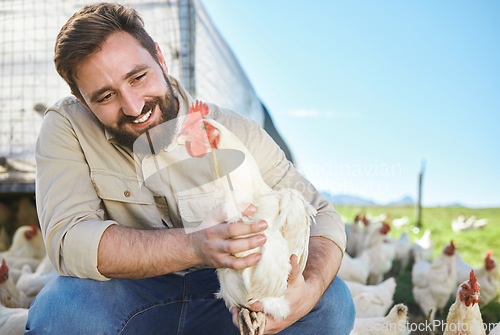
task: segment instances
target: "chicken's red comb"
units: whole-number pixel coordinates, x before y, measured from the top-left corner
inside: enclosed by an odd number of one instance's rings
[[[476,274],[475,276],[474,270],[471,270],[470,275],[469,282],[471,287],[475,292],[479,292],[480,290],[480,286],[477,281]]]
[[[31,240],[34,236],[36,236],[38,232],[38,228],[36,224],[35,223],[31,223],[27,226],[31,229],[24,232],[25,237],[27,240]]]
[[[487,271],[491,271],[493,269],[497,266],[496,261],[492,256],[492,251],[488,251],[487,254],[487,255],[484,261],[485,263],[485,268]]]
[[[8,280],[9,276],[9,269],[6,263],[4,258],[0,267],[0,284],[3,283]]]
[[[363,224],[366,226],[367,226],[371,223],[370,222],[366,216],[365,214],[362,219]]]
[[[8,270],[9,270],[7,265],[5,259],[2,259],[2,263],[0,267],[0,271],[1,273],[8,272]]]
[[[449,256],[453,256],[455,252],[456,248],[453,242],[453,240],[451,240],[450,244],[445,247],[444,249],[444,253]]]
[[[194,103],[192,103],[192,105],[189,110],[189,113],[194,113],[199,112],[201,115],[203,117],[208,114],[208,106],[204,103],[202,101],[196,100],[196,104]]]
[[[389,224],[385,222],[383,222],[381,228],[379,229],[380,233],[385,235],[389,232],[391,228]]]

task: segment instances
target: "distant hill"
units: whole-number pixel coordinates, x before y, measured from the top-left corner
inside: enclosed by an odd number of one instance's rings
[[[432,207],[464,207],[473,208],[475,207],[471,207],[459,202],[453,202],[451,203],[438,203],[433,205]]]
[[[347,194],[332,194],[326,191],[321,192],[328,201],[333,203],[335,205],[345,205],[368,206],[412,206],[415,204],[415,200],[411,196],[407,195],[397,200],[387,203],[379,203],[371,199],[365,198],[359,196]]]
[[[370,199],[363,198],[358,196],[346,194],[341,194],[333,195],[327,192],[323,191],[322,193],[328,201],[333,203],[335,205],[356,205],[373,206],[377,206],[378,204],[374,201]]]
[[[407,195],[405,197],[404,195],[401,199],[394,201],[391,202],[385,205],[389,206],[411,206],[415,205],[416,202],[415,201],[411,196]]]

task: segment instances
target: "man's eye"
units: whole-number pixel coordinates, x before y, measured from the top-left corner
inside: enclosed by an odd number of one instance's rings
[[[104,97],[97,101],[100,103],[104,102],[110,99],[112,94],[110,93],[108,93],[108,94],[104,96]]]
[[[136,81],[138,81],[142,79],[146,76],[146,73],[144,73],[140,75],[133,79]]]

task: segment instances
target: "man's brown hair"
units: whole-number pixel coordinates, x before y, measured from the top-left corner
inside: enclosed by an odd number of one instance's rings
[[[156,52],[156,47],[154,41],[144,28],[144,22],[135,10],[118,4],[104,3],[100,3],[87,6],[74,14],[61,29],[57,37],[55,47],[54,61],[56,69],[59,74],[68,84],[73,94],[79,98],[83,98],[75,82],[76,72],[77,66],[100,47],[112,33],[119,32],[126,32],[130,34],[150,53],[154,60],[159,61]]]

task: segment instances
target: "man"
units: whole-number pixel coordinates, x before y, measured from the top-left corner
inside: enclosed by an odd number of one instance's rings
[[[180,198],[175,190],[159,195],[145,187],[145,179],[138,172],[133,150],[136,140],[169,121],[186,115],[193,100],[174,78],[167,76],[167,67],[161,51],[144,29],[141,19],[133,9],[114,4],[97,4],[86,7],[73,15],[63,27],[57,38],[54,58],[57,71],[67,82],[76,98],[63,99],[47,111],[37,143],[37,206],[48,255],[62,276],[47,285],[30,308],[26,334],[232,334],[238,331],[234,324],[236,311],[228,312],[223,301],[213,298],[219,287],[214,268],[241,269],[255,265],[261,259],[258,252],[239,259],[233,255],[265,244],[266,221],[227,224],[227,214],[221,206],[207,212],[209,197]],[[335,279],[345,246],[344,227],[339,215],[293,167],[284,157],[283,153],[257,124],[210,104],[209,116],[236,134],[254,156],[265,182],[275,189],[300,186],[305,196],[319,212],[311,232],[308,262],[303,274],[294,272],[289,279],[286,297],[291,307],[291,314],[284,320],[267,319],[266,332],[293,334],[348,334],[353,325],[354,308],[348,289],[340,279]],[[210,227],[187,234],[182,225],[188,216],[198,216],[203,211],[202,225]],[[255,207],[250,206],[241,213],[247,217],[255,212]],[[204,171],[184,172],[192,177]],[[173,178],[165,182],[170,186],[175,182]],[[250,237],[233,239],[250,233]]]

